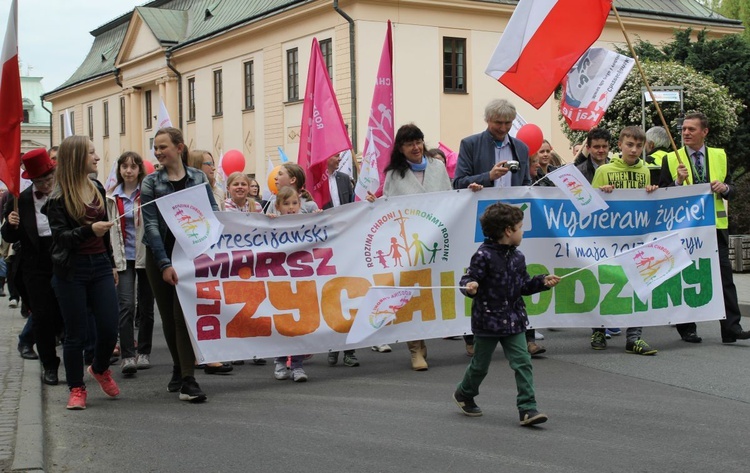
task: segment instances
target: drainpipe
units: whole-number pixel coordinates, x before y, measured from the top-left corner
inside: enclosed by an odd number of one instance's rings
[[[333,9],[344,18],[349,24],[350,67],[351,112],[351,133],[354,156],[352,158],[354,160],[357,152],[357,110],[356,67],[355,42],[355,24],[353,19],[338,7],[339,0],[333,0]]]
[[[114,76],[116,84],[121,88],[123,88],[123,85],[121,80],[120,79],[120,72],[121,72],[120,68],[116,68],[114,72]]]
[[[169,69],[174,72],[177,78],[178,82],[178,107],[179,127],[182,131],[183,123],[183,93],[182,76],[180,72],[176,70],[174,66],[171,63],[172,52],[168,49],[165,54],[166,60],[166,64]]]
[[[45,107],[44,102],[44,95],[40,96],[41,104],[42,108],[48,112],[50,116],[49,115],[50,129],[50,144],[49,148],[53,147],[53,135],[52,131],[53,121],[53,112]]]

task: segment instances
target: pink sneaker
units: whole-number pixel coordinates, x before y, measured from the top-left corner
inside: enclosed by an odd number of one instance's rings
[[[84,410],[86,407],[86,403],[87,393],[85,387],[76,387],[71,389],[68,402],[66,408],[70,410]]]
[[[102,390],[107,396],[112,397],[116,397],[120,392],[118,387],[116,383],[112,377],[112,373],[110,369],[101,374],[94,373],[91,365],[89,365],[87,369],[88,373],[98,382]]]

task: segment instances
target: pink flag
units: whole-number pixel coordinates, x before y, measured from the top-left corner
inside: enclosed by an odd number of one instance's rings
[[[2,65],[2,71],[0,77],[0,124],[0,179],[6,186],[9,192],[18,197],[20,190],[21,124],[23,120],[23,111],[18,56],[18,42],[17,37],[18,13],[17,0],[12,0],[5,37],[0,58]]]
[[[440,141],[438,148],[445,154],[446,158],[446,167],[449,177],[453,179],[457,162],[458,157],[458,153],[457,153],[449,148]]]
[[[358,199],[365,200],[368,191],[378,196],[382,195],[382,190],[385,178],[385,169],[389,163],[394,140],[393,107],[392,37],[390,20],[388,21],[386,36],[383,47],[373,96],[364,147],[361,169],[355,189],[355,193]]]
[[[313,38],[303,109],[298,163],[306,172],[306,188],[313,197],[320,209],[331,200],[326,163],[329,157],[352,147],[321,52],[317,39]]]
[[[611,8],[612,0],[520,0],[492,56],[485,72],[508,88],[537,109],[542,106],[574,64],[597,39],[601,33]]]

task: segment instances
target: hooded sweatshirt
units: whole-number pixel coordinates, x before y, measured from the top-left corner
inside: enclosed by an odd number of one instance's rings
[[[621,157],[614,157],[609,163],[601,166],[597,169],[592,182],[592,187],[597,188],[607,185],[612,185],[616,189],[640,189],[650,185],[650,171],[641,158],[632,166],[626,164]]]

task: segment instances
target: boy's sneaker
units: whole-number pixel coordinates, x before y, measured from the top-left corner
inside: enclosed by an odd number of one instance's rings
[[[609,328],[605,329],[605,334],[606,338],[610,339],[613,336],[619,336],[623,333],[622,332],[621,328]]]
[[[150,355],[148,354],[138,354],[136,357],[136,365],[138,370],[147,369],[151,368],[150,359]]]
[[[75,387],[70,390],[69,399],[66,408],[69,410],[82,410],[86,408],[86,403],[87,393],[85,387]]]
[[[455,402],[466,416],[475,417],[482,416],[482,411],[476,404],[473,399],[465,396],[457,389],[453,394],[453,398]]]
[[[386,344],[381,344],[383,345],[373,346],[371,347],[372,351],[375,351],[381,353],[388,353],[392,351],[390,345]]]
[[[534,409],[529,410],[521,411],[519,413],[521,426],[530,426],[540,424],[546,422],[548,419],[547,415],[540,413]]]
[[[542,332],[541,332],[537,330],[535,332],[535,340],[544,340],[545,338]]]
[[[111,397],[115,397],[119,395],[120,391],[116,383],[112,377],[112,373],[110,369],[107,369],[103,374],[96,374],[93,370],[91,365],[87,369],[88,373],[98,382],[102,390],[107,396]]]
[[[292,382],[305,382],[309,379],[303,368],[296,368],[291,371]]]
[[[591,337],[591,345],[592,349],[597,350],[603,350],[607,348],[607,344],[605,334],[601,332],[594,332]]]
[[[182,381],[182,385],[180,389],[179,400],[188,401],[193,403],[197,403],[205,401],[207,397],[200,388],[198,384],[193,376],[185,376]]]
[[[349,354],[345,353],[344,355],[344,359],[343,364],[348,367],[358,367],[359,365],[358,359],[354,353]]]
[[[331,366],[333,366],[337,364],[339,355],[339,352],[335,352],[333,351],[328,353],[327,359],[327,363]]]
[[[175,392],[179,391],[182,385],[182,381],[181,370],[179,366],[173,366],[173,372],[167,388],[168,392]]]
[[[634,342],[626,341],[626,352],[629,353],[643,355],[654,355],[659,351],[651,347],[644,341],[639,339]]]
[[[121,365],[121,371],[123,375],[132,375],[136,373],[138,368],[137,367],[135,358],[123,358]]]
[[[291,374],[289,369],[287,368],[286,363],[282,362],[276,362],[275,365],[274,377],[278,380],[285,380],[289,378]]]
[[[16,299],[10,299],[9,302],[9,307],[12,308],[18,308],[19,304],[18,300]]]

